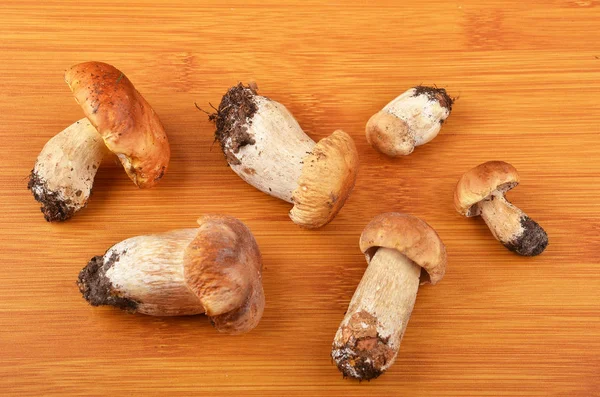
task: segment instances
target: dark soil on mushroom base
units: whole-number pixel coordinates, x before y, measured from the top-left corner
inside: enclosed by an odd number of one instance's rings
[[[523,229],[523,233],[510,242],[503,243],[509,250],[523,256],[535,256],[540,254],[544,251],[548,244],[548,236],[542,227],[536,222],[527,216],[525,215],[520,218],[520,222]]]
[[[376,317],[365,311],[362,310],[353,314],[346,324],[337,332],[341,332],[341,338],[336,337],[332,351],[331,356],[338,368],[342,373],[344,377],[349,377],[361,380],[368,380],[376,378],[382,374],[386,365],[394,359],[395,352],[389,347],[390,337],[382,337],[377,330],[378,321]]]
[[[214,122],[216,126],[215,136],[215,140],[219,141],[222,150],[227,160],[230,165],[238,165],[242,162],[234,155],[239,152],[240,148],[245,146],[254,144],[256,140],[248,133],[248,127],[251,123],[252,118],[258,109],[254,99],[257,94],[255,86],[250,85],[244,86],[241,82],[237,85],[229,89],[220,102],[217,112],[209,115],[209,120]]]
[[[374,379],[378,377],[383,373],[382,366],[385,362],[381,363],[381,357],[384,357],[389,349],[387,346],[388,339],[384,339],[379,335],[376,337],[365,337],[354,340],[350,345],[346,345],[341,348],[335,348],[332,352],[332,357],[337,366],[344,378],[348,377],[357,379],[361,381]],[[372,347],[368,352],[358,347],[364,344]]]
[[[91,259],[85,268],[81,270],[78,279],[77,284],[84,298],[93,306],[110,305],[125,310],[133,312],[137,309],[138,303],[130,299],[120,297],[111,282],[105,274],[121,256],[114,252],[105,263],[104,256],[96,256]]]
[[[440,106],[447,108],[449,112],[451,112],[454,99],[449,96],[444,88],[422,86],[415,87],[415,92],[413,96],[417,96],[423,94],[427,95],[430,100],[435,100],[440,102]]]
[[[38,201],[42,205],[40,209],[44,216],[45,220],[49,222],[60,221],[64,221],[72,217],[75,212],[70,200],[61,200],[58,193],[48,190],[46,182],[32,169],[29,179],[27,187],[32,193],[36,201]]]

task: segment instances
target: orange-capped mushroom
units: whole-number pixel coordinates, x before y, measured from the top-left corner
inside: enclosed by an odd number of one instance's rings
[[[104,156],[110,151],[116,154],[130,178],[140,188],[152,188],[164,175],[169,165],[170,151],[167,135],[158,117],[152,108],[123,73],[109,64],[98,62],[88,62],[75,65],[65,72],[65,80],[72,91],[76,101],[80,104],[86,117],[76,122],[49,140],[42,150],[31,173],[28,185],[36,200],[42,204],[41,209],[47,221],[64,221],[87,205],[97,170]]]

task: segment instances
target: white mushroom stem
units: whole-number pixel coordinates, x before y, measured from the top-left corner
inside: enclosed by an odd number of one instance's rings
[[[504,243],[508,243],[514,240],[523,234],[524,229],[520,220],[526,216],[519,208],[507,201],[501,192],[496,191],[487,199],[482,201],[478,204],[480,212],[480,214],[496,239]]]
[[[71,125],[48,141],[40,153],[34,166],[30,188],[36,199],[42,203],[42,209],[48,220],[64,220],[85,206],[89,197],[97,170],[107,150],[102,138],[91,124],[88,119],[84,118]]]
[[[113,246],[101,257],[95,257],[82,272],[80,276],[80,287],[86,299],[93,305],[111,305],[125,309],[130,309],[145,314],[157,316],[169,316],[201,314],[205,311],[197,295],[188,288],[184,274],[184,251],[198,233],[197,228],[170,231],[164,234],[139,236],[127,239]]]
[[[313,149],[315,142],[305,134],[290,112],[279,103],[260,96],[253,96],[257,108],[248,127],[248,133],[256,142],[242,147],[234,155],[239,160],[239,164],[230,164],[231,168],[244,180],[258,189],[268,194],[292,203],[292,194],[296,190],[303,166],[303,160]]]
[[[415,146],[419,146],[429,142],[437,136],[441,128],[441,121],[445,121],[450,114],[450,110],[441,104],[439,100],[432,99],[428,94],[424,93],[415,96],[416,88],[411,88],[388,103],[383,109],[383,111],[391,114],[406,122],[415,141]]]
[[[344,375],[359,379],[369,379],[377,377],[392,365],[399,350],[401,341],[413,309],[419,286],[421,267],[395,249],[379,248],[371,260],[353,296],[346,314],[336,334],[333,345],[332,356],[338,367]]]

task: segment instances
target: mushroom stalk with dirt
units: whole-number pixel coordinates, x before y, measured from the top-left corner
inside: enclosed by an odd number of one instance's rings
[[[444,277],[446,265],[446,252],[445,247],[438,235],[427,223],[411,215],[395,213],[386,213],[376,216],[365,228],[360,239],[360,248],[367,258],[368,266],[354,294],[334,339],[331,355],[335,363],[344,376],[362,380],[370,380],[378,377],[392,365],[398,353],[402,339],[413,309],[420,284],[428,283],[435,284]]]
[[[443,88],[418,86],[408,90],[388,103],[385,107],[370,118],[366,126],[366,136],[369,144],[382,153],[392,157],[398,157],[411,154],[415,147],[428,143],[438,135],[442,125],[451,113],[452,107],[454,101]]]
[[[69,218],[76,212],[85,207],[90,196],[94,179],[99,166],[108,151],[101,137],[88,119],[84,118],[76,122],[49,140],[40,154],[29,179],[28,188],[33,194],[35,199],[42,204],[42,211],[47,221],[65,220]]]
[[[133,237],[114,245],[105,254],[92,258],[79,275],[78,286],[84,297],[92,306],[110,305],[125,310],[155,316],[172,316],[206,314],[215,328],[221,332],[232,334],[244,333],[253,329],[261,319],[265,303],[262,282],[262,263],[259,248],[250,230],[239,220],[226,216],[210,215],[198,219],[199,228],[175,230],[160,234]]]
[[[290,217],[294,223],[307,228],[318,228],[330,222],[340,210],[353,189],[358,171],[358,154],[352,138],[340,129],[316,143],[306,135],[292,115],[282,104],[258,94],[256,85],[245,86],[241,83],[229,89],[223,97],[216,113],[209,116],[216,125],[215,139],[219,142],[227,161],[232,169],[245,181],[263,192],[293,204]]]
[[[500,161],[488,161],[466,172],[460,179],[456,187],[454,195],[454,203],[457,210],[460,214],[469,217],[481,216],[489,228],[495,238],[511,251],[523,256],[535,256],[541,254],[548,245],[548,236],[542,227],[521,210],[506,199],[505,194],[519,184],[519,176],[516,169],[510,164]]]
[[[130,179],[140,188],[151,188],[162,178],[168,167],[170,152],[167,136],[158,116],[125,75],[113,66],[99,62],[86,62],[71,67],[65,73],[65,80],[86,117],[76,122],[49,140],[40,153],[29,178],[28,186],[37,201],[41,203],[41,210],[47,221],[65,221],[87,205],[97,170],[106,154],[112,152],[117,155]]]

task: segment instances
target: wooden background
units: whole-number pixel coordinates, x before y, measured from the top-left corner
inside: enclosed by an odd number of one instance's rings
[[[1,1],[0,6],[0,203],[0,389],[2,395],[222,395],[465,396],[469,395],[558,396],[600,396],[600,137],[599,133],[600,89],[600,1],[459,1],[330,3],[303,1],[171,2]],[[264,285],[268,304],[262,322],[253,332],[238,338],[216,334],[205,317],[155,318],[86,305],[75,284],[79,270],[94,256],[127,237],[194,226],[196,217],[209,212],[239,216],[253,231],[264,255]],[[161,117],[173,147],[170,171],[156,189],[139,192],[112,159],[100,168],[89,207],[64,224],[46,224],[25,183],[38,153],[49,138],[83,115],[63,81],[63,70],[87,59],[110,62],[125,72]],[[289,205],[263,194],[243,182],[227,166],[217,146],[212,146],[213,127],[193,105],[217,104],[229,85],[256,80],[262,93],[286,105],[313,139],[323,138],[339,127],[354,136],[362,162],[355,191],[335,221],[319,231],[301,230],[288,219]],[[360,383],[343,379],[329,358],[331,340],[366,266],[357,244],[362,228],[374,215],[388,211],[408,212],[423,218],[439,232],[450,254],[447,275],[439,285],[422,287],[396,363],[381,379]],[[518,168],[523,182],[508,197],[547,229],[551,245],[541,257],[521,259],[496,242],[481,219],[467,220],[456,213],[452,204],[453,187],[463,171],[490,159],[506,160]],[[364,140],[364,126],[369,117],[402,91],[420,83],[446,87],[451,95],[460,97],[439,136],[404,159],[391,160],[375,152]]]

